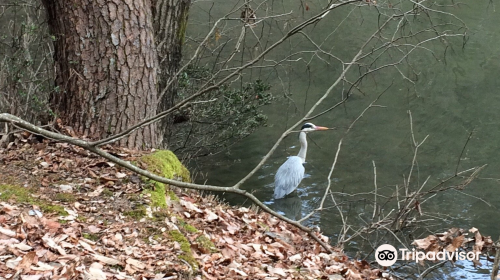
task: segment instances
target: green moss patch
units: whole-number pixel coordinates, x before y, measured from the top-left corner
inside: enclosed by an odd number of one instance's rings
[[[177,217],[178,222],[180,227],[181,227],[187,231],[189,233],[197,233],[198,231],[199,230],[195,227],[187,223],[183,218],[179,217]]]
[[[171,190],[168,190],[166,194],[170,199],[172,201],[179,201],[179,199],[177,195]]]
[[[168,150],[160,150],[153,153],[141,157],[140,161],[146,164],[149,171],[157,174],[164,177],[172,179],[176,177],[180,177],[182,181],[189,182],[190,180],[190,173],[182,164],[178,159],[174,153]]]
[[[8,185],[0,185],[0,200],[5,201],[13,200],[19,203],[26,203],[39,206],[41,211],[47,213],[54,213],[63,216],[67,216],[68,214],[62,206],[52,204],[47,201],[40,199],[35,198],[31,195],[35,190],[29,188],[25,188],[20,186]]]
[[[214,253],[218,251],[214,243],[205,235],[201,235],[194,240],[202,247],[206,249],[212,253]]]
[[[178,258],[183,260],[190,264],[193,269],[193,270],[197,271],[198,269],[198,264],[194,258],[192,254],[191,247],[189,242],[185,236],[179,231],[175,230],[173,230],[169,232],[169,234],[173,241],[179,242],[181,249],[183,252],[182,254],[178,256]]]
[[[104,196],[111,197],[114,195],[114,192],[106,188],[104,189],[103,189],[102,193]]]
[[[160,176],[170,179],[178,179],[186,182],[190,182],[190,174],[189,172],[172,152],[167,150],[160,150],[153,153],[141,157],[140,161],[147,166],[147,170]],[[162,183],[150,180],[148,180],[150,183],[148,189],[144,190],[145,193],[149,193],[151,197],[151,205],[155,207],[167,208],[167,205],[165,197],[167,194],[167,187]],[[168,191],[168,195],[172,198],[172,194]]]
[[[87,221],[87,217],[80,215],[77,217],[76,218],[76,219],[78,222],[82,222],[83,223]]]
[[[87,239],[93,241],[98,241],[100,239],[100,235],[96,234],[88,233],[82,233],[82,236]]]
[[[136,220],[139,220],[147,215],[146,208],[145,206],[138,206],[137,208],[132,210],[123,212],[124,216],[128,216]]]
[[[147,185],[143,192],[147,194],[149,194],[151,201],[151,206],[155,207],[166,208],[167,204],[166,205],[165,192],[166,190],[164,184],[157,182],[152,182],[154,183]]]
[[[154,220],[159,221],[161,222],[165,220],[165,218],[169,217],[170,216],[169,212],[165,209],[161,209],[158,211],[156,211],[152,213],[153,217]]]
[[[160,150],[144,156],[139,159],[137,163],[141,166],[145,166],[148,171],[163,177],[170,179],[180,180],[186,182],[190,182],[190,173],[172,152],[167,150]],[[165,184],[144,178],[143,179],[148,183],[143,192],[151,198],[151,207],[167,208],[167,196],[170,201],[179,201],[177,195]],[[168,232],[169,237],[180,244],[183,253],[177,257],[187,262],[195,271],[198,270],[198,264],[193,256],[191,249],[191,245],[188,239],[184,236],[182,232],[178,230],[173,230]],[[194,227],[178,216],[178,223],[182,231],[188,233],[193,233],[200,232]],[[161,209],[152,213],[155,220],[163,220],[170,214]],[[129,216],[141,217],[146,215],[135,211]],[[151,233],[156,239],[162,236]]]

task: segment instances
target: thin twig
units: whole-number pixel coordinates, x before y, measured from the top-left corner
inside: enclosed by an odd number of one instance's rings
[[[458,169],[461,161],[461,159],[466,148],[474,132],[474,130],[473,128],[471,132],[470,132],[466,141],[458,158],[457,161],[455,172],[456,175],[458,173]]]
[[[419,280],[424,279],[427,275],[428,274],[434,270],[438,268],[443,266],[446,262],[449,262],[446,260],[444,261],[442,261],[436,264],[431,266],[422,272],[418,278]]]
[[[374,207],[372,218],[373,219],[375,218],[377,206],[377,175],[375,162],[376,161],[372,160],[374,176],[374,193],[375,191],[374,200],[374,204],[373,209]]]

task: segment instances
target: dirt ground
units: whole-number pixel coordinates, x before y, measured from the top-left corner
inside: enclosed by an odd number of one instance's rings
[[[374,279],[391,278],[388,274],[373,268],[367,262],[348,259],[338,248],[332,248],[335,253],[330,254],[298,229],[268,214],[253,209],[230,207],[212,196],[146,181],[131,172],[104,160],[78,147],[44,140],[29,135],[11,143],[0,151],[0,279]],[[152,169],[144,162],[144,152],[108,147],[108,151],[121,158],[136,163],[142,167]],[[327,241],[327,237],[317,233],[322,240]]]

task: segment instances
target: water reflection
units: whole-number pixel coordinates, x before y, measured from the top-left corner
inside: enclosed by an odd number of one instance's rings
[[[280,199],[274,201],[273,205],[273,209],[279,213],[291,219],[296,220],[300,220],[302,217],[302,201],[301,199],[296,192],[295,192],[284,198]]]
[[[340,129],[320,137],[312,136],[306,169],[311,176],[303,180],[294,196],[279,200],[272,200],[274,174],[287,156],[297,154],[296,137],[288,137],[261,170],[243,186],[271,207],[293,219],[299,219],[317,207],[327,184],[327,176],[335,154],[338,142],[346,128],[373,99],[376,94],[393,82],[395,83],[379,102],[386,107],[369,111],[356,125],[344,141],[333,176],[338,179],[333,182],[332,191],[353,194],[373,191],[373,160],[377,165],[379,187],[401,185],[410,169],[414,150],[409,124],[408,110],[412,111],[415,136],[418,142],[428,135],[428,139],[419,150],[412,187],[418,188],[429,175],[429,187],[438,183],[444,178],[456,172],[458,158],[463,150],[458,171],[476,166],[489,165],[464,191],[451,191],[438,194],[422,206],[423,212],[433,225],[442,227],[479,228],[483,235],[491,235],[495,240],[500,232],[500,223],[492,221],[500,207],[500,183],[497,179],[500,166],[500,152],[497,143],[500,138],[500,96],[498,92],[500,85],[499,72],[500,35],[498,37],[499,14],[488,5],[488,0],[452,11],[466,21],[470,30],[467,45],[462,49],[458,47],[447,49],[445,64],[430,57],[415,57],[414,64],[420,76],[415,85],[393,80],[400,73],[391,73],[368,79],[362,85],[365,94],[354,95],[345,106],[321,117],[313,122]],[[197,162],[209,174],[209,183],[226,186],[234,184],[256,165],[272,146],[281,133],[307,109],[318,94],[324,92],[340,69],[316,60],[307,66],[290,64],[282,71],[276,68],[276,73],[252,74],[267,79],[280,96],[282,91],[293,94],[293,100],[281,99],[265,112],[269,117],[269,125],[233,147],[229,153]],[[342,205],[343,214],[353,222],[358,217],[371,216],[370,195],[363,199],[337,195]],[[333,237],[339,233],[342,223],[337,209],[331,208],[313,216],[309,223],[318,223],[326,234]],[[361,32],[364,26],[352,24],[346,32],[335,34],[337,38],[325,44],[340,51],[343,57],[358,43],[351,33]],[[315,25],[315,38],[329,33],[332,23]],[[467,279],[475,269],[464,265],[464,270],[453,275]],[[359,242],[345,248],[353,253],[362,250],[365,244]],[[331,95],[330,106],[340,100],[339,95]],[[468,134],[472,130],[476,131],[469,143],[464,147]],[[271,53],[269,59],[279,60],[281,53]],[[292,41],[290,52],[297,51],[292,46],[300,45],[300,41]],[[215,167],[212,162],[228,162]],[[241,199],[233,198],[231,203],[240,203]]]

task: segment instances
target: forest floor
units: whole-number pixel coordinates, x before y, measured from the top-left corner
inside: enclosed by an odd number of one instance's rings
[[[349,259],[340,249],[332,247],[332,255],[300,230],[266,213],[242,207],[238,208],[222,203],[212,195],[170,187],[160,193],[164,203],[157,203],[156,183],[148,182],[131,172],[75,146],[39,139],[31,135],[23,135],[0,151],[0,279],[225,279],[378,279],[389,278],[388,274],[372,267],[367,262]],[[141,164],[142,152],[108,147],[108,151],[123,159]],[[326,243],[329,238],[317,233]]]

